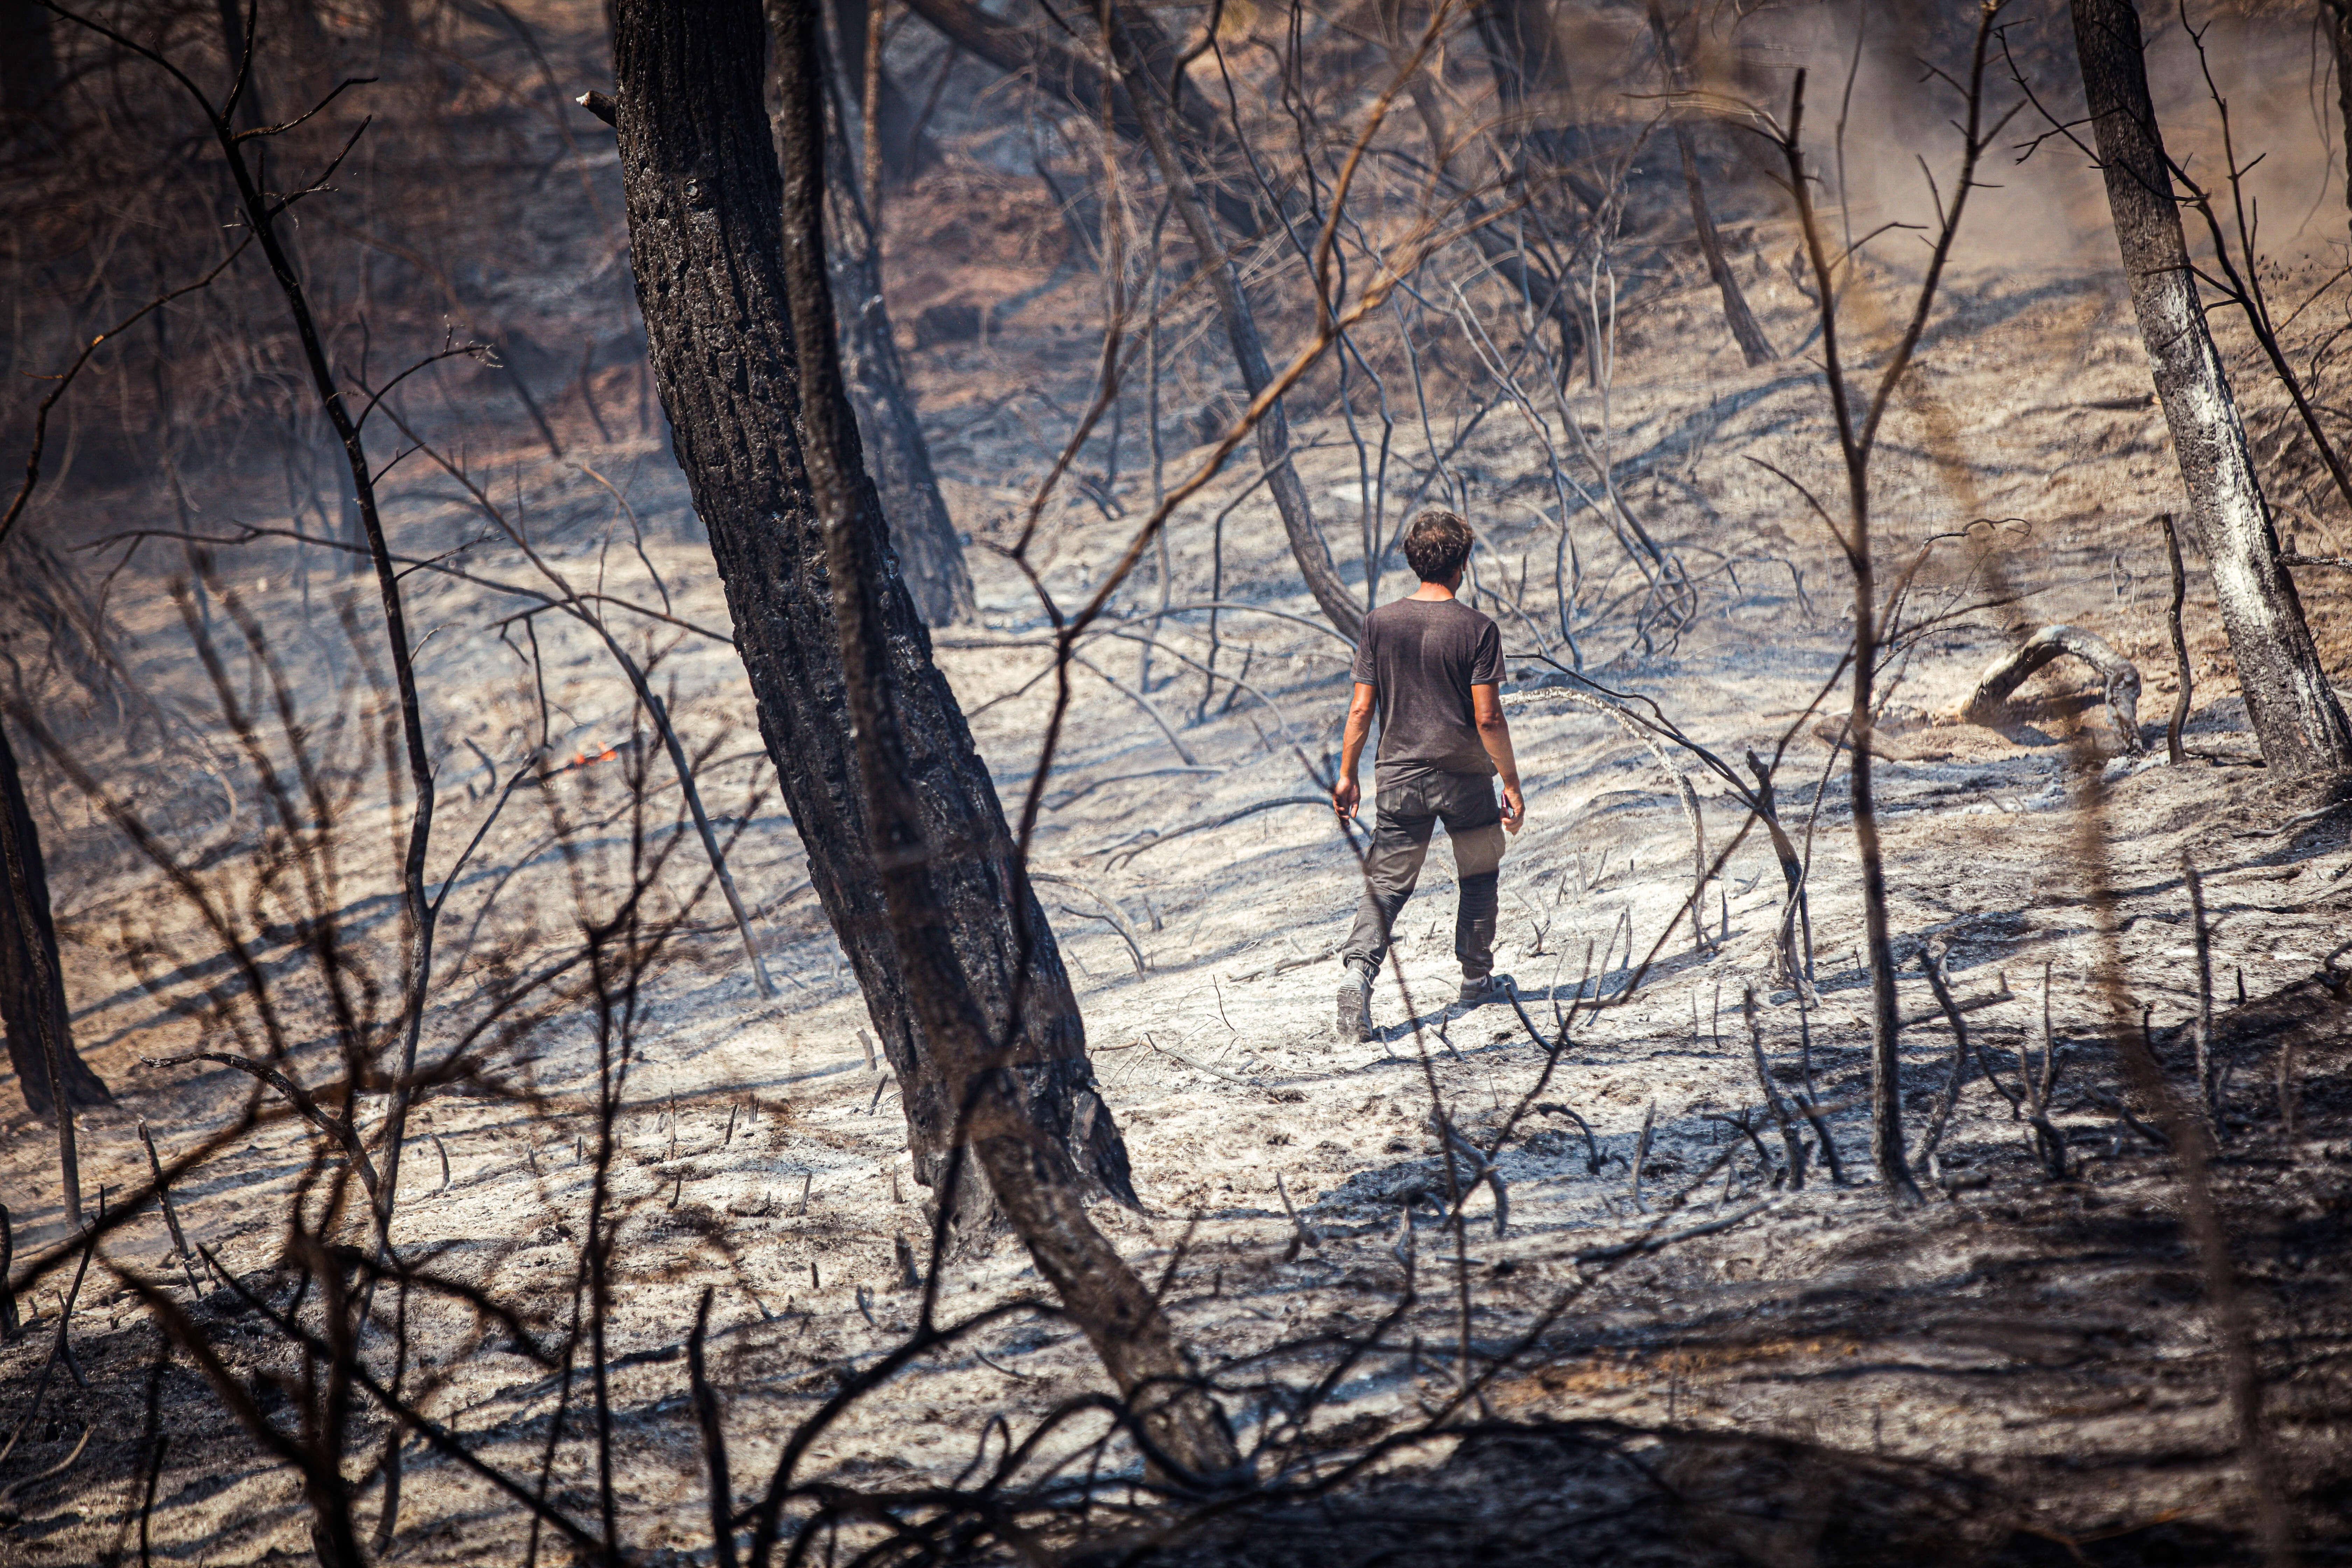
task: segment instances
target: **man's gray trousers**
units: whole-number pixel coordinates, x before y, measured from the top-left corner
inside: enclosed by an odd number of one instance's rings
[[[1415,889],[1435,824],[1443,820],[1452,846],[1459,888],[1455,950],[1465,979],[1481,979],[1491,973],[1498,904],[1498,868],[1507,843],[1493,779],[1489,774],[1424,773],[1392,786],[1376,783],[1375,817],[1360,907],[1343,954],[1346,963],[1369,975],[1377,972],[1385,956],[1396,917]]]

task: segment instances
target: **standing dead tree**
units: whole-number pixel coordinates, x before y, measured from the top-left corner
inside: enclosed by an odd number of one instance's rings
[[[325,109],[352,82],[341,82],[294,121],[245,125],[254,42],[247,37],[228,91],[216,101],[173,60],[97,20],[58,9],[65,16],[164,72],[192,102],[222,156],[246,226],[262,250],[298,338],[307,379],[343,454],[375,579],[400,714],[399,728],[412,797],[402,854],[403,912],[410,933],[397,1028],[398,1063],[382,1130],[383,1180],[373,1199],[379,1240],[389,1247],[392,1210],[432,971],[437,903],[429,896],[426,865],[433,828],[436,778],[425,731],[399,572],[394,565],[377,500],[376,473],[361,431],[368,409],[353,414],[294,256],[286,242],[286,214],[299,202],[323,191],[365,128],[362,126],[318,174],[281,195],[267,183],[250,150]]]
[[[1167,98],[1129,12],[1108,2],[1099,13],[1105,39],[1125,83],[1130,102],[1159,169],[1168,195],[1206,268],[1221,320],[1246,391],[1255,400],[1273,382],[1273,374],[1239,269],[1201,197],[1177,142]],[[1294,558],[1314,599],[1337,629],[1352,640],[1359,633],[1367,605],[1359,607],[1342,582],[1314,518],[1305,487],[1289,460],[1291,433],[1282,404],[1277,399],[1255,423],[1255,435],[1261,461]]]
[[[1571,166],[1567,133],[1557,124],[1571,89],[1564,45],[1552,0],[1482,0],[1472,8],[1503,110],[1512,121],[1512,140],[1517,147],[1520,179],[1558,180],[1588,209],[1597,212],[1609,204],[1608,192]]]
[[[823,540],[806,468],[801,363],[788,318],[778,167],[761,100],[761,16],[756,0],[699,9],[641,0],[617,12],[615,98],[634,269],[658,385],[698,510],[709,529],[770,754],[807,853],[812,881],[853,966],[902,1088],[918,1177],[943,1202],[958,1112],[936,1041],[929,1037],[888,921],[880,842],[858,771]],[[952,946],[957,974],[1007,1053],[1028,1123],[1088,1182],[1131,1202],[1124,1143],[1095,1089],[1079,1015],[1046,917],[1020,872],[995,790],[897,571],[883,565],[879,588],[895,705],[940,931]],[[976,1182],[959,1189],[942,1223],[984,1221],[991,1199]]]
[[[848,120],[835,91],[825,94],[829,132],[826,142],[827,253],[833,293],[847,306],[839,321],[842,367],[856,406],[862,446],[882,500],[902,574],[926,623],[938,627],[971,617],[974,593],[952,520],[945,505],[898,354],[883,289],[878,218],[862,196],[845,132]],[[852,12],[865,16],[866,6],[845,3],[837,7],[845,21]],[[877,85],[876,95],[886,110],[891,102],[887,85]],[[771,5],[772,26],[784,23],[782,5]],[[827,86],[837,86],[843,72],[824,71]]]
[[[1008,75],[1024,77],[1040,92],[1092,119],[1105,119],[1122,138],[1140,142],[1145,132],[1126,87],[1116,78],[1109,79],[1090,60],[1036,31],[990,15],[970,0],[908,0],[909,9],[925,19],[953,45]],[[1240,235],[1255,234],[1263,220],[1256,203],[1244,185],[1214,175],[1235,153],[1223,122],[1195,95],[1178,109],[1186,156],[1222,221]],[[1166,79],[1176,54],[1171,43],[1147,12],[1126,17],[1126,26],[1143,51],[1153,76]]]
[[[1673,126],[1696,236],[1707,269],[1720,294],[1727,322],[1749,367],[1773,362],[1779,357],[1751,312],[1734,269],[1727,259],[1704,193],[1691,123],[1677,114]],[[1650,0],[1647,17],[1659,51],[1661,68],[1669,90],[1679,95],[1689,90],[1688,75],[1660,0]]]
[[[1585,344],[1586,330],[1567,279],[1551,274],[1529,247],[1494,227],[1482,226],[1471,229],[1466,236],[1486,262],[1512,288],[1523,308],[1546,318],[1559,336],[1560,375],[1567,374]],[[1429,143],[1432,164],[1444,178],[1450,196],[1461,202],[1466,214],[1479,216],[1490,205],[1473,171],[1472,139],[1460,135],[1449,125],[1441,94],[1426,74],[1416,73],[1406,88]],[[1402,5],[1387,5],[1380,8],[1382,45],[1392,64],[1404,59],[1412,46],[1411,35],[1403,28]]]
[[[874,129],[873,144],[863,149],[876,163],[866,173],[876,182],[898,183],[914,176],[937,159],[938,150],[924,132],[923,116],[881,58],[890,30],[885,24],[885,6],[877,0],[829,0],[826,8],[839,48],[838,58],[862,120]]]
[[[14,753],[0,726],[0,1027],[5,1027],[8,1055],[28,1110],[57,1121],[64,1211],[69,1226],[80,1217],[80,1191],[73,1110],[111,1102],[111,1092],[74,1050],[41,846]]]
[[[2292,578],[2281,566],[2278,543],[2228,379],[2210,335],[2185,239],[2169,163],[2150,98],[2138,18],[2131,0],[2072,0],[2077,56],[2116,232],[2155,384],[2177,451],[2192,526],[2208,558],[2250,721],[2266,763],[2281,773],[2352,768],[2352,730],[2321,665]]]
[[[377,496],[378,475],[362,428],[383,395],[379,393],[355,410],[306,283],[286,216],[298,203],[324,192],[367,128],[364,121],[316,173],[282,187],[266,174],[259,157],[273,140],[323,111],[354,81],[341,81],[289,121],[270,124],[250,104],[257,39],[244,33],[229,89],[216,100],[173,58],[100,21],[57,7],[58,13],[162,71],[191,103],[210,135],[230,180],[242,224],[262,252],[299,345],[304,378],[341,452],[375,584],[398,714],[399,746],[409,798],[400,858],[401,905],[405,935],[397,1018],[369,1047],[390,1051],[391,1065],[352,1055],[348,1077],[353,1096],[364,1075],[390,1081],[376,1140],[381,1174],[365,1194],[378,1252],[392,1256],[394,1207],[408,1121],[417,1093],[416,1068],[433,981],[437,925],[448,883],[435,896],[427,875],[436,800],[436,769],[426,734],[405,602]],[[387,1537],[397,1516],[401,1449],[395,1442],[383,1454],[384,1504],[381,1532]],[[357,1102],[347,1099],[341,1119],[356,1167],[367,1168],[359,1146]],[[313,1484],[335,1494],[335,1520],[342,1521],[341,1472],[331,1465]],[[359,1559],[339,1521],[333,1568]],[[338,1413],[346,1392],[339,1372],[330,1404]],[[405,1359],[395,1365],[392,1386],[400,1388]],[[468,352],[453,346],[434,358]]]
[[[1158,1300],[1085,1214],[1086,1184],[1065,1142],[1045,1136],[1030,1118],[1012,1043],[1017,1040],[1023,1000],[1016,983],[1010,1024],[999,1029],[976,1002],[932,868],[939,861],[919,792],[897,687],[905,675],[889,655],[896,585],[877,546],[886,536],[877,495],[865,475],[839,363],[823,258],[824,123],[819,65],[811,19],[803,9],[777,30],[784,174],[784,281],[792,317],[802,450],[820,523],[852,735],[887,920],[908,997],[958,1114],[958,1152],[967,1139],[999,1203],[1125,1396],[1136,1404],[1148,1445],[1196,1476],[1220,1476],[1236,1462],[1233,1438],[1216,1405],[1192,1386],[1192,1374]],[[951,1163],[941,1211],[953,1205]],[[1014,887],[1028,892],[1016,865]]]
[[[2336,77],[2340,125],[2346,139],[2340,152],[2345,162],[2347,216],[2352,216],[2352,0],[2318,0],[2319,21],[2328,38]]]
[[[1904,1151],[1899,1048],[1900,1016],[1890,938],[1886,886],[1873,793],[1874,680],[1881,661],[1883,628],[1896,616],[1910,574],[1903,574],[1881,605],[1873,542],[1870,466],[1883,423],[1924,333],[1983,152],[2022,105],[1987,121],[1984,72],[2002,0],[1983,0],[1965,83],[1937,68],[1931,71],[1965,98],[1961,165],[1949,202],[1935,190],[1937,219],[1927,268],[1904,329],[1886,356],[1860,410],[1855,407],[1840,335],[1841,274],[1859,265],[1851,249],[1832,258],[1817,210],[1801,137],[1806,72],[1797,72],[1785,125],[1759,110],[1753,118],[1786,166],[1784,185],[1794,205],[1822,321],[1822,359],[1846,483],[1845,521],[1842,523],[1801,484],[1795,486],[1835,540],[1853,578],[1853,675],[1847,734],[1851,746],[1851,801],[1864,900],[1866,963],[1871,980],[1873,1155],[1881,1180],[1898,1202],[1920,1197]]]

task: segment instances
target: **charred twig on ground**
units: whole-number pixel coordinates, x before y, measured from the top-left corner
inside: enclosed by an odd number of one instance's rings
[[[1513,693],[1515,707],[1545,698],[1572,702],[1612,717],[1627,735],[1644,748],[1670,777],[1692,833],[1695,884],[1690,910],[1696,945],[1704,952],[1710,944],[1703,923],[1703,891],[1708,873],[1705,832],[1698,798],[1688,776],[1671,761],[1659,741],[1663,734],[1694,751],[1700,751],[1666,725],[1643,721],[1621,701],[1584,690],[1553,688],[1536,693]]]
[[[1822,1157],[1827,1167],[1833,1185],[1842,1186],[1845,1184],[1845,1177],[1838,1148],[1826,1120],[1826,1114],[1817,1107],[1811,1096],[1794,1096],[1795,1104],[1815,1134]]]
[[[1141,844],[1114,851],[1104,863],[1105,871],[1115,871],[1143,854],[1193,833],[1213,830],[1264,811],[1291,806],[1314,806],[1328,810],[1330,802],[1328,796],[1293,796],[1261,801],[1228,813],[1186,825],[1151,837]]]
[[[1787,1158],[1790,1191],[1802,1190],[1806,1163],[1805,1146],[1769,1068],[1762,1047],[1755,989],[1750,985],[1743,994],[1743,1012],[1748,1031],[1751,1062],[1766,1105],[1782,1138]]]
[[[1630,1165],[1629,1200],[1638,1212],[1645,1212],[1641,1194],[1642,1184],[1650,1150],[1656,1115],[1656,1102],[1654,1097],[1648,1103]]]
[[[1514,984],[1505,981],[1505,993],[1524,1028],[1547,1056],[1543,1069],[1486,1145],[1490,1155],[1500,1151],[1530,1110],[1539,1114],[1557,1115],[1576,1123],[1588,1146],[1588,1173],[1598,1175],[1605,1163],[1593,1131],[1586,1120],[1566,1105],[1538,1099],[1550,1083],[1568,1044],[1582,1002],[1582,982],[1564,1015],[1555,1006],[1557,1030],[1551,1040],[1546,1041],[1527,1012]],[[1590,975],[1591,947],[1587,946],[1587,979]]]
[[[1760,1139],[1759,1127],[1748,1110],[1734,1113],[1701,1112],[1701,1119],[1730,1127],[1745,1137],[1753,1148],[1768,1178],[1777,1175],[1780,1169]]]
[[[1937,1003],[1955,1037],[1951,1068],[1914,1158],[1916,1163],[1924,1165],[1933,1157],[1966,1080],[1969,1060],[1969,1045],[1964,1014],[1952,998],[1940,960],[1924,946],[1919,953],[1919,963]]]
[[[157,1199],[173,1242],[174,1255],[185,1270],[192,1294],[201,1294],[201,1289],[194,1267],[194,1257],[188,1245],[169,1190],[169,1184],[152,1134],[142,1118],[138,1124],[138,1132],[148,1157]],[[4,1258],[0,1258],[0,1276],[5,1276],[6,1265]]]
[[[1570,1107],[1554,1101],[1540,1101],[1532,1108],[1539,1114],[1556,1115],[1572,1122],[1586,1141],[1588,1147],[1588,1173],[1597,1175],[1606,1162],[1600,1150],[1593,1130],[1582,1117]]]
[[[2210,1058],[2212,1029],[2212,977],[2210,927],[2204,901],[2201,876],[2185,851],[2182,859],[2183,879],[2189,899],[2198,1001],[2192,1026],[2195,1097],[2202,1114],[2218,1128],[2215,1074]]]
[[[1297,1260],[1302,1247],[1320,1247],[1323,1239],[1302,1220],[1288,1195],[1281,1173],[1277,1170],[1276,1177],[1278,1196],[1293,1228],[1293,1235],[1281,1260],[1286,1263]]]
[[[142,1058],[142,1066],[163,1068],[205,1061],[230,1068],[276,1089],[300,1117],[324,1133],[341,1149],[372,1196],[380,1191],[380,1178],[358,1130],[343,1118],[321,1107],[317,1096],[278,1068],[234,1053],[197,1051],[164,1058]]]
[[[2182,610],[2186,595],[2186,580],[2179,539],[2171,514],[2167,513],[2158,516],[2165,542],[2171,589],[2166,617],[2175,662],[2177,690],[2166,731],[2168,761],[2175,766],[2187,761],[2182,738],[2190,710],[2194,677],[2182,626]]]
[[[14,1525],[22,1517],[16,1502],[16,1495],[26,1489],[64,1474],[79,1459],[96,1428],[93,1424],[85,1423],[79,1439],[71,1450],[61,1459],[48,1468],[0,1489],[0,1526]]]
[[[1675,1231],[1660,1231],[1612,1246],[1580,1250],[1571,1255],[1573,1261],[1583,1264],[1611,1261],[1655,1252],[1671,1246],[1732,1229],[1769,1207],[1772,1199],[1760,1199],[1728,1215]]]
[[[1116,901],[1079,879],[1063,874],[1034,870],[1028,874],[1032,882],[1068,887],[1099,905],[1105,913],[1092,918],[1104,920],[1110,924],[1127,946],[1139,975],[1148,972],[1151,967],[1143,952],[1139,931],[1126,912]]]
[[[58,1319],[49,1351],[36,1379],[30,1401],[5,1445],[0,1445],[0,1462],[4,1462],[19,1443],[42,1407],[49,1383],[58,1363],[69,1356],[68,1335],[72,1314],[88,1268],[96,1247],[96,1236],[87,1234],[79,1249],[80,1256],[72,1280],[62,1298]]]
[[[1439,1127],[1448,1163],[1458,1155],[1466,1168],[1466,1175],[1456,1182],[1458,1191],[1449,1220],[1458,1220],[1468,1199],[1480,1184],[1487,1185],[1494,1196],[1496,1235],[1498,1238],[1506,1234],[1508,1215],[1508,1193],[1492,1155],[1460,1134],[1448,1121],[1442,1121]]]
[[[2016,1049],[2019,1075],[2024,1093],[2024,1117],[2033,1131],[2038,1154],[2052,1180],[2064,1180],[2070,1174],[2063,1135],[2050,1120],[2051,1105],[2058,1079],[2059,1050],[2054,1039],[2052,1013],[2052,963],[2046,961],[2042,1002],[2042,1061],[2036,1068],[2027,1042],[2021,1038]]]

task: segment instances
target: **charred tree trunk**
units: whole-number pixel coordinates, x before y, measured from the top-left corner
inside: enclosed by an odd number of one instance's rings
[[[2072,0],[2078,58],[2117,237],[2153,377],[2179,456],[2191,522],[2207,555],[2252,729],[2268,765],[2288,773],[2352,767],[2352,730],[2321,666],[2294,585],[2278,560],[2278,546],[2233,397],[2205,321],[2146,74],[2141,32],[2132,0]]]
[[[33,0],[0,0],[0,133],[30,140],[58,84],[58,62],[47,9]]]
[[[54,1117],[58,1126],[66,1213],[70,1223],[79,1215],[79,1167],[72,1110],[112,1103],[112,1094],[74,1049],[42,854],[29,805],[4,726],[0,726],[0,1027],[5,1027],[8,1054],[27,1107],[37,1117]]]
[[[1719,291],[1727,321],[1747,363],[1752,367],[1777,360],[1778,355],[1754,319],[1735,272],[1727,259],[1706,198],[1690,124],[1678,114],[1673,125],[1698,241],[1710,275]],[[1659,0],[1651,0],[1647,15],[1660,53],[1662,71],[1671,92],[1687,91],[1687,77]]]
[[[2352,220],[2352,0],[2319,0],[2320,23],[2330,42],[2336,79],[2338,110],[2344,139],[2340,153],[2345,168],[2347,220]]]
[[[902,1089],[919,1179],[936,1185],[950,1157],[956,1111],[889,930],[875,835],[858,772],[821,529],[803,462],[803,404],[784,285],[780,177],[772,135],[761,111],[761,17],[758,0],[690,5],[680,0],[628,0],[615,6],[616,114],[634,269],[654,368],[679,460],[712,542],[766,742],[808,856],[812,879],[856,973]],[[1124,1143],[1095,1089],[1081,1022],[1050,927],[1019,869],[998,798],[883,539],[877,537],[877,587],[896,718],[907,752],[904,783],[915,800],[941,940],[993,1037],[1007,1040],[1024,1115],[1090,1181],[1132,1202]],[[965,1221],[986,1217],[989,1199],[973,1182],[957,1194]],[[878,510],[865,510],[860,525],[881,528]]]
[[[1530,308],[1552,322],[1560,342],[1559,374],[1564,381],[1573,368],[1584,340],[1574,302],[1560,281],[1534,265],[1496,225],[1481,223],[1468,231],[1467,238]],[[1484,216],[1488,207],[1473,192],[1478,182],[1469,169],[1470,160],[1453,135],[1430,72],[1414,71],[1405,87],[1430,142],[1433,159],[1448,185],[1462,195],[1464,216],[1472,220]],[[1401,0],[1383,0],[1379,9],[1382,43],[1392,67],[1402,69],[1410,56],[1410,46],[1402,33]]]
[[[227,75],[233,82],[243,69],[243,82],[235,117],[239,126],[248,129],[268,123],[268,109],[262,86],[257,49],[246,30],[246,0],[215,0]],[[256,57],[248,60],[248,50]]]
[[[915,110],[898,84],[886,68],[879,73],[875,117],[880,148],[880,178],[894,185],[921,172],[935,155],[927,135],[919,134]],[[880,20],[875,0],[830,0],[835,31],[845,73],[860,111],[864,111],[866,79],[864,69],[872,29]],[[861,138],[856,159],[862,161],[865,154]]]
[[[1093,119],[1101,119],[1108,98],[1111,127],[1125,139],[1141,142],[1144,132],[1126,89],[1118,81],[1108,81],[1094,64],[1032,31],[991,16],[968,0],[908,0],[908,5],[952,44],[1006,74],[1025,77],[1034,87]],[[1217,177],[1223,164],[1240,158],[1223,120],[1192,94],[1180,114],[1189,165],[1222,220],[1238,234],[1250,235],[1261,226],[1261,213],[1254,192],[1244,183]],[[1164,33],[1148,15],[1129,17],[1129,29],[1160,80],[1168,79],[1176,52]]]
[[[834,93],[827,90],[826,192],[829,279],[839,311],[839,348],[867,466],[879,493],[902,575],[926,624],[940,627],[967,618],[974,612],[973,590],[958,536],[942,498],[896,345],[883,290],[878,242],[848,153],[847,117]],[[769,0],[771,29],[789,24],[785,0]]]
[[[959,47],[1008,74],[1024,76],[1040,89],[1093,118],[1101,118],[1108,96],[1111,126],[1123,139],[1149,145],[1144,127],[1123,84],[1106,81],[1093,65],[1024,29],[994,18],[965,0],[908,0],[909,6]],[[1171,139],[1200,194],[1232,234],[1245,237],[1258,233],[1267,220],[1251,186],[1223,175],[1241,157],[1224,121],[1194,96],[1188,96],[1175,118],[1180,132]],[[1562,345],[1562,374],[1575,361],[1584,336],[1562,283],[1527,261],[1507,236],[1489,224],[1471,229],[1467,237],[1529,305],[1553,321]],[[1175,54],[1165,35],[1146,11],[1123,12],[1127,30],[1155,79],[1167,79]],[[1570,175],[1580,200],[1598,203],[1601,194],[1587,181]],[[1428,119],[1425,89],[1415,100]],[[1474,198],[1465,209],[1474,216],[1481,209]],[[1391,33],[1394,8],[1386,8]]]
[[[1549,0],[1480,0],[1475,8],[1475,17],[1505,108],[1524,119],[1519,132],[1556,158],[1559,151],[1553,131],[1545,122],[1554,118],[1551,100],[1568,89],[1568,75]]]
[[[1557,123],[1570,89],[1570,80],[1549,0],[1480,0],[1475,15],[1503,109],[1516,121],[1515,138],[1523,151],[1533,153],[1547,173],[1561,181],[1582,205],[1597,212],[1606,204],[1607,193],[1571,168],[1570,140]]]
[[[807,346],[796,363],[803,450],[818,508],[857,763],[894,943],[908,996],[997,1199],[1140,1420],[1143,1434],[1174,1468],[1202,1478],[1229,1471],[1237,1460],[1230,1430],[1186,1363],[1156,1298],[1087,1217],[1083,1184],[1064,1147],[1039,1138],[1024,1111],[1021,1086],[973,994],[934,872],[937,835],[919,795],[901,687],[908,671],[891,652],[904,612],[881,547],[885,536],[877,497],[861,465],[847,391],[833,352],[836,340],[824,261],[824,120],[812,18],[790,10],[777,31],[783,90],[784,271],[794,342]]]
[[[1102,16],[1109,48],[1168,193],[1207,271],[1225,331],[1246,390],[1253,399],[1274,380],[1240,274],[1197,191],[1166,112],[1166,104],[1125,11],[1107,6]],[[1289,432],[1283,406],[1277,399],[1258,422],[1255,431],[1260,458],[1296,562],[1318,605],[1343,637],[1357,637],[1366,608],[1356,604],[1339,577],[1327,545],[1314,521],[1306,489],[1289,458]]]

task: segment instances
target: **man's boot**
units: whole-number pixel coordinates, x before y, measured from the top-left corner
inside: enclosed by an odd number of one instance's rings
[[[1507,999],[1511,982],[1507,975],[1490,974],[1475,978],[1465,977],[1461,985],[1457,1005],[1460,1010],[1466,1012],[1489,1003]]]
[[[1338,990],[1337,1015],[1337,1036],[1343,1042],[1359,1043],[1369,1040],[1372,1034],[1370,1009],[1371,976],[1354,964],[1345,965],[1345,976]]]

